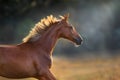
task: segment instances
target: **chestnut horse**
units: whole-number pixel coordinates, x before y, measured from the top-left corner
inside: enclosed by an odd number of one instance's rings
[[[22,43],[17,45],[1,45],[0,48],[0,76],[2,76],[8,78],[18,79],[25,78],[33,77],[39,80],[56,80],[56,79],[53,75],[50,70],[52,63],[51,59],[53,50],[56,43],[59,38],[64,38],[69,40],[73,42],[78,45],[80,45],[82,41],[82,39],[79,34],[78,34],[73,26],[69,24],[67,18],[68,20],[68,15],[62,16],[61,16],[58,18],[54,17],[51,15],[43,19],[34,26],[36,27],[32,28],[32,29],[28,35],[24,38]]]

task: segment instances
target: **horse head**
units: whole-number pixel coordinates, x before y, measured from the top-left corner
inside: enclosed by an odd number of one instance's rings
[[[82,41],[82,38],[79,33],[78,33],[73,25],[69,24],[68,20],[69,16],[70,15],[68,15],[61,16],[62,18],[61,22],[59,22],[60,27],[59,32],[60,30],[60,37],[67,39],[73,42],[77,45],[80,45]]]

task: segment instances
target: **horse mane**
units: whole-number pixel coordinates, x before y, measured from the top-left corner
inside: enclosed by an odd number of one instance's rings
[[[54,15],[49,15],[51,16],[47,16],[46,18],[41,19],[41,21],[36,24],[35,25],[31,30],[28,35],[24,38],[23,37],[23,42],[31,42],[36,41],[39,37],[40,39],[40,35],[41,37],[43,33],[49,29],[47,28],[50,28],[52,24],[53,24],[62,20],[63,19],[65,18],[62,16],[60,16],[60,19],[59,19],[55,17],[52,16]]]

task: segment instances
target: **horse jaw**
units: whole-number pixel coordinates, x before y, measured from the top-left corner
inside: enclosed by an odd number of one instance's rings
[[[77,45],[75,42],[74,45],[75,47],[79,47],[81,45]]]

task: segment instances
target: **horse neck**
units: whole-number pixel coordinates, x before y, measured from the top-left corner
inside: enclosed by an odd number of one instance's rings
[[[38,44],[41,44],[39,46],[43,48],[43,50],[45,50],[48,54],[52,55],[52,53],[58,38],[59,38],[59,34],[58,27],[54,26],[51,27],[44,33],[40,39],[39,38]]]

